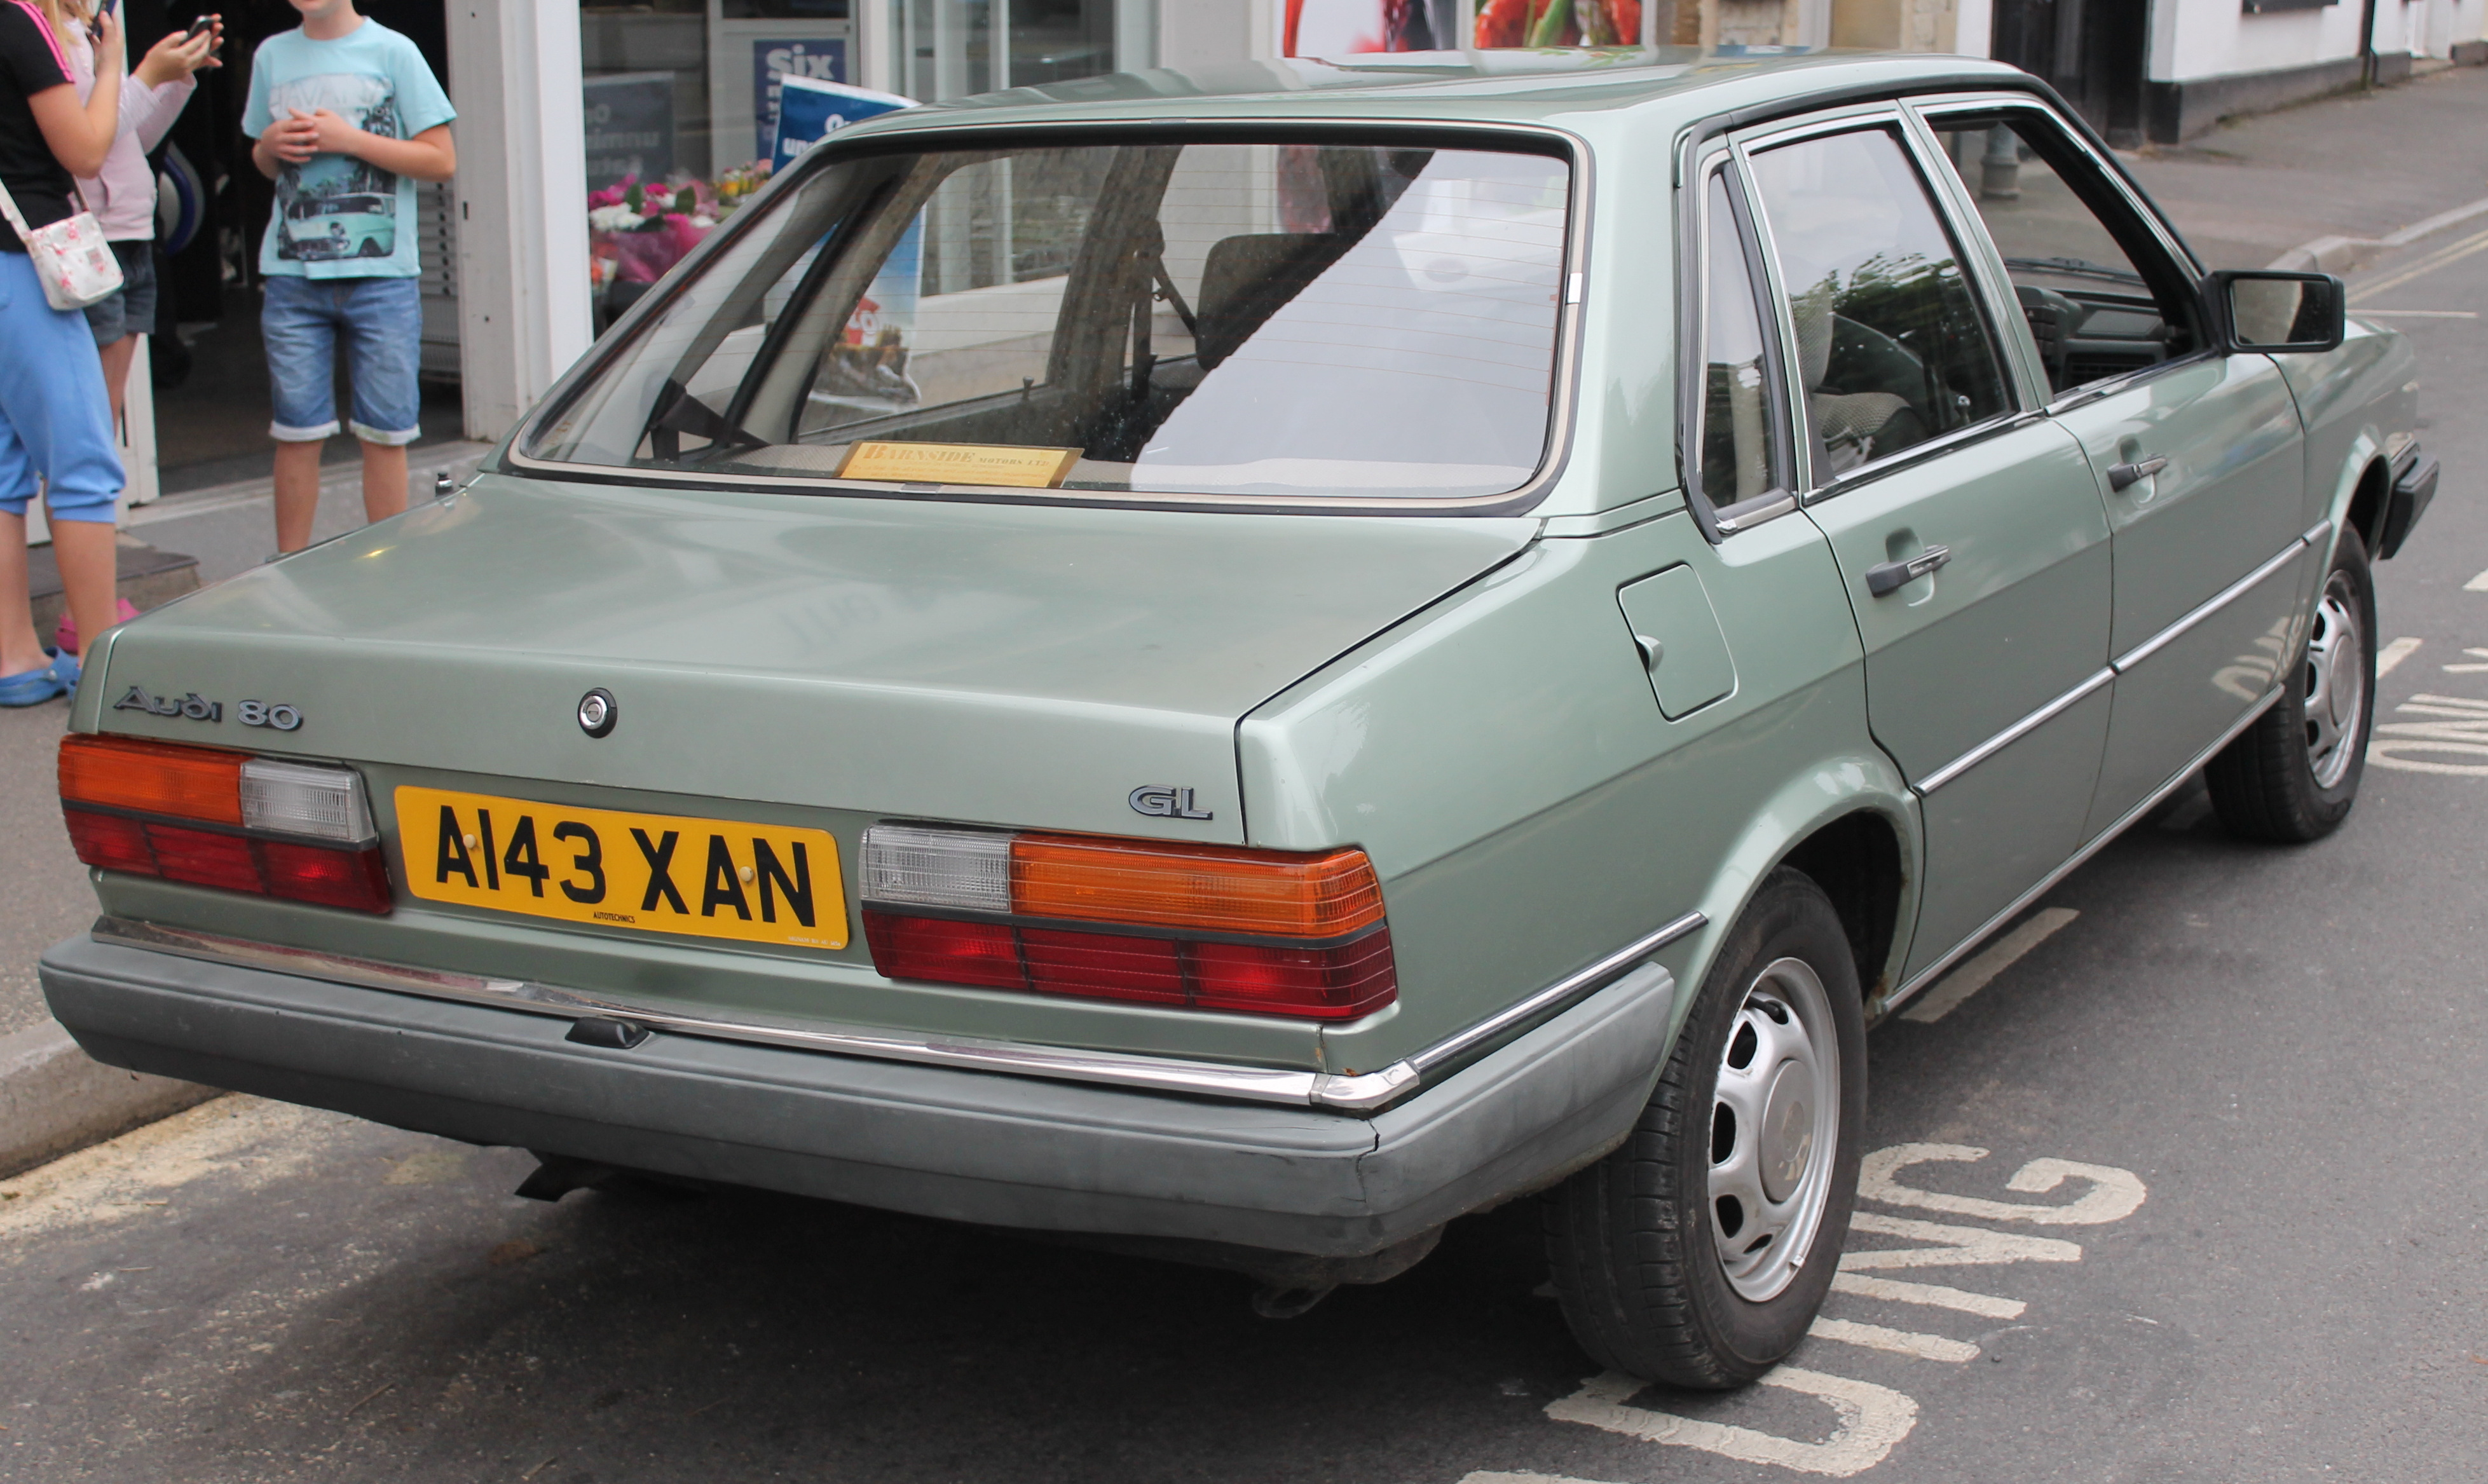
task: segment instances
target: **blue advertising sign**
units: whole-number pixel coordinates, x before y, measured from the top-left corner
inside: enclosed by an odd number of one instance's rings
[[[834,84],[843,83],[848,75],[846,39],[756,40],[751,42],[755,140],[754,157],[783,163],[782,158],[770,153],[776,134],[781,79],[791,76]]]
[[[789,73],[782,76],[777,103],[774,133],[768,156],[774,169],[781,169],[812,145],[843,126],[912,105],[913,100],[894,95]]]

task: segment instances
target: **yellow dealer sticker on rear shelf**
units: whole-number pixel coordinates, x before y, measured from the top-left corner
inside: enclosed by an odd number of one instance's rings
[[[866,440],[853,444],[834,477],[859,480],[945,483],[1029,488],[1056,488],[1084,455],[1079,448],[904,442]]]
[[[559,919],[669,933],[827,949],[843,948],[849,937],[836,842],[825,830],[574,807],[408,786],[394,795],[407,884],[418,898]]]

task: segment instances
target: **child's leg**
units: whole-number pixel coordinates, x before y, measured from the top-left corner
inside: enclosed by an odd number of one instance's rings
[[[408,496],[408,446],[419,436],[420,396],[418,378],[422,323],[419,279],[403,277],[357,280],[347,297],[341,328],[346,338],[353,407],[352,432],[361,440],[363,452],[363,493],[367,518],[375,522],[404,512]]]
[[[101,518],[77,518],[74,513],[53,507],[46,501],[55,559],[63,580],[68,606],[76,627],[80,660],[103,631],[120,622],[117,598],[117,529],[112,520],[113,505],[102,506]]]
[[[271,437],[275,440],[274,488],[277,545],[281,551],[297,550],[308,545],[317,511],[322,444],[340,429],[335,414],[333,388],[337,289],[295,275],[271,275],[264,283],[263,332],[271,384]]]
[[[43,662],[42,642],[33,631],[26,574],[24,513],[38,474],[44,480],[58,563],[82,643],[116,622],[114,527],[123,477],[99,359],[83,314],[51,310],[24,255],[0,255],[0,335],[10,349],[0,359],[0,421],[8,426],[0,446],[0,675],[15,675]]]

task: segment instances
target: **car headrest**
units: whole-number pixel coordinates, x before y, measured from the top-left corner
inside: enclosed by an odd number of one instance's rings
[[[1803,390],[1809,393],[1820,391],[1827,374],[1836,325],[1837,286],[1834,280],[1828,277],[1816,285],[1791,296],[1791,310]]]
[[[1205,370],[1220,363],[1333,263],[1347,244],[1337,235],[1325,233],[1231,235],[1213,243],[1204,262],[1196,309],[1197,360]]]

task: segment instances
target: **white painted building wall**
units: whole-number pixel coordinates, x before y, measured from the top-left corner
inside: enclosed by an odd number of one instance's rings
[[[2154,6],[2147,75],[2156,80],[2174,81],[2292,69],[2357,56],[2361,49],[2360,26],[2364,11],[2359,0],[2345,0],[2320,10],[2247,15],[2237,0],[2161,0]],[[2390,0],[2379,5],[2379,34],[2388,34],[2400,7]]]

